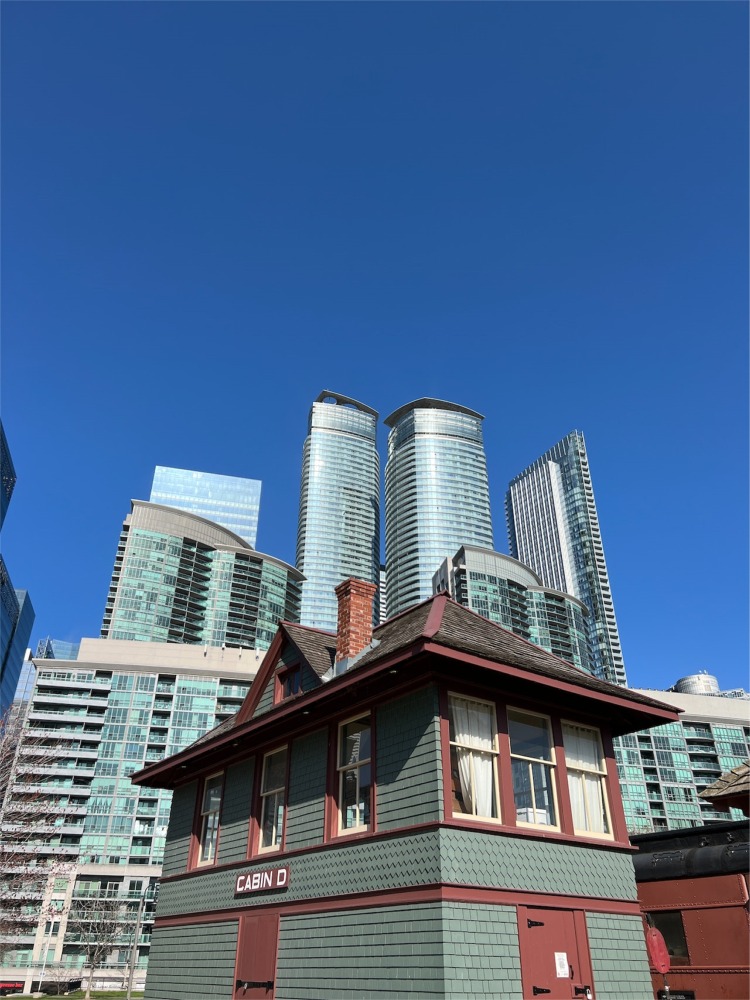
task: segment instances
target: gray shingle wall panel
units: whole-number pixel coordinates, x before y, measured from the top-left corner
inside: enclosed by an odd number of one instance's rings
[[[247,855],[250,813],[252,801],[255,758],[228,767],[226,774],[222,807],[218,857],[219,863],[228,863],[244,859]]]
[[[238,929],[238,922],[232,921],[218,924],[196,924],[188,927],[158,928],[153,933],[144,1000],[206,1000],[215,998],[228,1000],[234,996],[234,976]]]
[[[438,830],[374,841],[345,842],[278,862],[271,856],[257,858],[243,867],[226,871],[202,871],[193,877],[161,885],[158,913],[164,916],[268,904],[272,897],[267,893],[247,894],[234,898],[234,888],[237,874],[276,867],[282,863],[290,866],[290,886],[282,892],[284,900],[300,900],[385,889],[433,884],[439,881],[440,875]]]
[[[561,842],[539,841],[530,838],[488,834],[478,831],[445,828],[441,832],[441,851],[442,877],[445,882],[493,888],[501,888],[624,900],[637,900],[635,877],[630,854],[604,847],[600,848]]]
[[[642,918],[635,916],[587,912],[586,919],[594,981],[595,994],[598,1000],[651,1000],[654,995],[649,969]]]
[[[320,730],[294,741],[291,753],[288,804],[286,823],[286,848],[293,849],[322,843],[324,831],[324,816],[328,752],[328,730]]]
[[[187,870],[188,855],[195,811],[195,801],[197,785],[195,781],[175,789],[173,794],[165,850],[162,876],[167,876],[181,873]]]
[[[441,819],[442,797],[442,771],[440,764],[439,712],[437,690],[431,687],[380,706],[377,711],[376,723],[377,756],[376,763],[377,785],[377,821],[379,830],[389,830],[403,826]]]

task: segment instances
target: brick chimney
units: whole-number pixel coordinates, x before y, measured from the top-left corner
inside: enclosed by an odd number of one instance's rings
[[[338,615],[336,661],[354,657],[370,644],[372,638],[373,598],[378,588],[375,584],[349,577],[334,588],[338,601]]]

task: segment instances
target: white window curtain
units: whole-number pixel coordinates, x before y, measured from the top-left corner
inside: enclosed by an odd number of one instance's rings
[[[451,705],[455,743],[459,745],[457,751],[462,796],[466,805],[474,815],[490,817],[494,815],[493,805],[494,777],[494,736],[493,713],[491,706],[458,698],[451,698]]]
[[[603,834],[609,832],[604,795],[603,767],[600,750],[598,732],[573,726],[565,725],[563,729],[565,753],[568,771],[568,782],[575,829]]]

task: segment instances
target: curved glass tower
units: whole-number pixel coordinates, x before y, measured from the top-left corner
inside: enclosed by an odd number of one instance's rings
[[[304,444],[296,558],[297,566],[305,578],[302,589],[301,624],[336,632],[338,607],[334,589],[342,580],[352,576],[378,585],[380,570],[380,466],[376,443],[378,412],[349,397],[324,390],[313,404],[310,412],[308,435]],[[380,620],[377,597],[374,608],[374,625]]]
[[[488,481],[482,431],[482,415],[461,405],[429,398],[422,398],[399,408],[384,421],[390,429],[385,479],[386,576],[387,610],[390,617],[431,596],[433,576],[445,558],[464,544],[493,548],[493,542]]]

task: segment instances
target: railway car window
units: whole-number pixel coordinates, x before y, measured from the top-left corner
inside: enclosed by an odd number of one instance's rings
[[[684,965],[690,965],[690,960],[685,935],[681,911],[658,911],[647,914],[651,922],[663,935],[670,957],[673,966]]]

